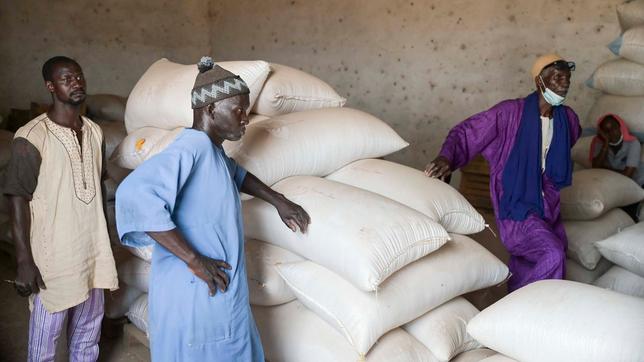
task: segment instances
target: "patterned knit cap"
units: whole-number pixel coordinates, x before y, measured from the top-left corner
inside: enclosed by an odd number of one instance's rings
[[[192,108],[196,109],[221,100],[242,94],[249,94],[250,92],[246,83],[239,77],[217,65],[213,62],[212,58],[204,56],[197,65],[199,70],[199,73],[196,78],[194,86],[191,93],[191,100]]]

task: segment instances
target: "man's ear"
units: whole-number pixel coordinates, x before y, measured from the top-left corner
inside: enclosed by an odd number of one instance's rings
[[[534,79],[536,85],[539,91],[544,91],[543,86],[544,88],[544,85],[542,81],[542,78],[540,78],[540,75],[537,75]]]
[[[205,107],[207,107],[207,111],[209,114],[214,116],[216,108],[215,103],[210,103]]]
[[[49,92],[52,93],[54,92],[54,88],[53,83],[52,81],[46,81],[45,84]]]

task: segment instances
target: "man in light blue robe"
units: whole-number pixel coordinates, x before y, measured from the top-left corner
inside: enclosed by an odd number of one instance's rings
[[[245,264],[243,226],[239,191],[245,192],[265,200],[275,206],[284,223],[295,232],[298,228],[304,233],[311,219],[302,208],[271,189],[226,156],[221,146],[223,140],[240,140],[248,123],[247,109],[249,105],[248,88],[241,78],[212,63],[211,59],[203,57],[192,94],[194,114],[193,128],[182,131],[173,143],[133,171],[121,184],[116,195],[116,212],[118,232],[123,244],[134,247],[155,244],[149,286],[149,332],[152,361],[264,361],[262,346],[250,307]]]

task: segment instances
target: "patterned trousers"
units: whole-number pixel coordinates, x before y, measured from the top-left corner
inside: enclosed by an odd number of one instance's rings
[[[36,295],[30,318],[28,354],[28,362],[35,362],[54,361],[57,342],[66,324],[69,354],[69,360],[73,362],[96,362],[100,350],[98,344],[100,337],[101,324],[104,312],[104,291],[100,289],[92,289],[87,300],[76,306],[60,312],[50,313],[44,308],[38,295]]]

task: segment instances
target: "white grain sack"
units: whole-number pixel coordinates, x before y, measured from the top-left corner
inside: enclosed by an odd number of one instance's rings
[[[143,127],[152,127],[170,130],[179,127],[191,127],[193,120],[193,111],[191,107],[191,91],[194,85],[198,70],[195,64],[185,65],[172,62],[167,59],[162,58],[151,65],[138,81],[132,90],[128,98],[125,113],[125,124],[128,134]],[[262,61],[235,61],[219,62],[215,59],[216,64],[242,78],[247,84],[250,90],[250,109],[255,101],[270,71],[269,63]]]
[[[148,309],[148,294],[146,293],[138,297],[135,301],[130,307],[126,315],[131,322],[140,330],[143,331],[149,338]]]
[[[482,231],[485,227],[485,220],[459,192],[448,184],[437,179],[429,178],[421,171],[399,164],[388,161],[376,159],[367,159],[354,162],[329,175],[326,178],[373,192],[384,196],[408,206],[428,216],[443,225],[447,231],[460,234],[472,234]]]
[[[564,226],[568,240],[568,245],[567,256],[572,259],[578,262],[586,268],[590,270],[595,269],[601,257],[595,243],[617,233],[634,224],[632,218],[623,210],[616,208],[597,218],[589,221],[564,221]]]
[[[469,322],[467,330],[477,340],[489,348],[522,362],[564,361],[604,362],[609,361],[644,361],[644,300],[585,284],[562,280],[543,280],[528,285],[515,291],[481,312]]]
[[[104,299],[104,314],[106,318],[117,319],[126,315],[131,306],[143,293],[139,290],[130,286],[121,284],[117,290],[113,291],[106,291]]]
[[[457,297],[432,310],[411,322],[403,326],[404,329],[427,347],[437,359],[444,362],[449,361],[458,354],[464,352],[482,347],[480,344],[467,334],[466,330],[467,324],[479,311],[470,303],[462,297]]]
[[[282,264],[278,266],[279,273],[293,290],[300,301],[343,334],[356,351],[362,354],[366,353],[381,335],[392,329],[408,323],[444,303],[462,294],[499,284],[508,276],[508,267],[475,241],[465,236],[454,234],[449,242],[437,251],[407,266],[394,274],[382,284],[376,292],[363,292],[344,279],[346,274],[336,274],[325,268],[310,261]]]
[[[610,269],[614,264],[606,259],[602,257],[597,264],[597,266],[592,270],[587,269],[580,264],[574,260],[567,258],[566,261],[566,272],[565,279],[568,280],[575,281],[587,284],[591,284]]]
[[[617,15],[622,32],[625,32],[632,28],[637,26],[644,25],[644,1],[640,0],[635,0],[633,1],[627,1],[617,6]]]
[[[450,238],[442,226],[419,212],[379,195],[347,185],[317,177],[299,176],[287,179],[275,185],[274,189],[304,208],[313,220],[306,233],[294,233],[284,225],[275,208],[266,202],[256,198],[242,203],[245,235],[250,238],[261,240],[286,249],[322,265],[338,273],[362,290],[373,291],[389,276],[406,265],[440,248]]]
[[[147,294],[149,286],[149,276],[151,269],[151,263],[132,255],[128,255],[117,262],[118,279],[127,285]]]
[[[613,171],[602,169],[588,169],[577,171],[573,173],[572,185],[561,190],[561,212],[563,220],[592,220],[615,208],[632,204],[644,200],[644,190],[632,179]]]
[[[289,113],[324,108],[341,107],[345,104],[346,99],[337,94],[333,88],[325,82],[318,78],[305,72],[287,66],[271,63],[271,73],[268,77],[259,95],[254,107],[252,109],[254,113],[269,116],[274,116]]]
[[[617,37],[614,41],[609,44],[609,49],[616,55],[640,64],[644,64],[644,26],[641,25],[630,29]]]
[[[601,254],[606,258],[616,264],[644,278],[644,221],[624,229],[620,233],[616,234],[596,243],[595,244]]]
[[[302,175],[325,176],[352,162],[362,159],[382,157],[402,149],[408,145],[389,125],[375,117],[357,110],[346,108],[329,108],[288,114],[271,118],[248,126],[243,138],[226,148],[227,153],[241,165],[268,185],[290,176]]]
[[[270,361],[289,362],[356,362],[360,361],[375,362],[438,362],[429,350],[402,329],[396,329],[382,337],[366,357],[357,353],[339,332],[338,332],[296,300],[289,303],[274,307],[252,307],[253,314],[259,330],[266,359]]]
[[[644,96],[644,65],[640,64],[624,59],[615,59],[600,65],[587,82],[588,86],[602,91],[609,94],[621,96]]]
[[[257,240],[249,239],[245,243],[246,266],[251,305],[270,306],[286,303],[295,299],[295,295],[278,274],[275,266],[278,264],[304,260],[301,257],[286,250]]]
[[[612,290],[616,292],[641,298],[644,298],[644,278],[619,266],[615,265],[603,275],[594,282],[593,284],[599,287]]]

